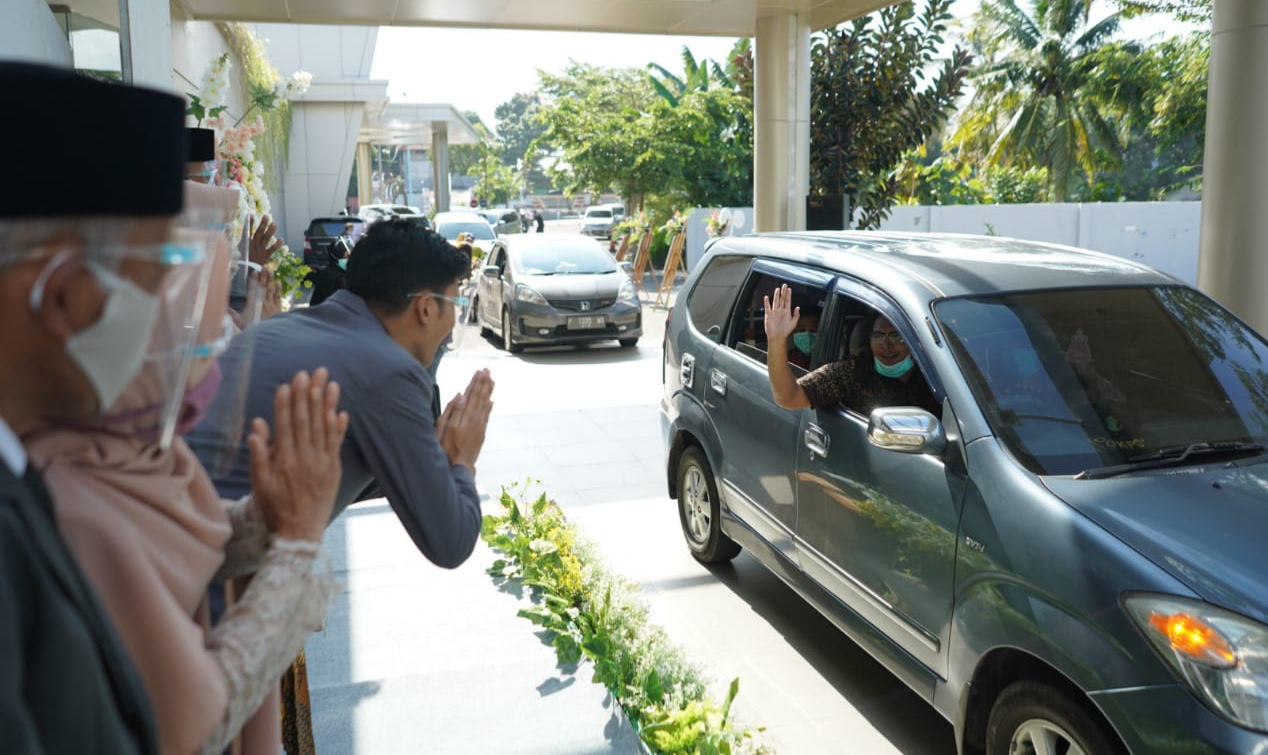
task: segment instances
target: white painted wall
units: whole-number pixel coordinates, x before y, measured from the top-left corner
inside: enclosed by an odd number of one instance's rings
[[[983,234],[992,232],[996,235],[1082,247],[1138,261],[1196,285],[1201,202],[1127,202],[1123,203],[922,206],[896,207],[882,226],[883,230]]]
[[[282,236],[295,254],[302,251],[304,230],[312,217],[337,213],[344,208],[357,140],[365,114],[367,102],[386,102],[387,82],[368,80],[378,33],[378,27],[280,24],[259,24],[255,31],[267,42],[269,58],[284,78],[301,69],[314,75],[311,90],[292,102],[292,121],[288,159],[279,190],[270,195]]]
[[[4,0],[4,21],[0,25],[0,59],[33,62],[69,68],[73,66],[73,58],[70,46],[63,32],[50,11],[47,3],[39,0]]]

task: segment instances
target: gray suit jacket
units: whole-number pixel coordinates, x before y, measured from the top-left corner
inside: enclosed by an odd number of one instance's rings
[[[28,473],[26,481],[19,481],[5,464],[0,463],[0,743],[5,754],[116,755],[157,753],[154,725],[147,695],[131,663],[90,586],[74,562],[57,531],[47,493],[35,473]]]
[[[221,497],[237,498],[250,491],[249,454],[245,440],[250,418],[261,417],[272,423],[276,387],[289,382],[297,371],[327,367],[341,387],[340,409],[348,411],[351,425],[341,455],[343,473],[333,515],[372,494],[385,496],[422,553],[438,566],[456,568],[471,554],[481,529],[481,510],[472,474],[465,466],[451,466],[435,434],[434,382],[423,366],[391,338],[361,298],[343,289],[319,306],[298,309],[271,318],[244,331],[220,359],[225,381],[206,419],[186,439],[210,471]],[[232,399],[236,377],[250,359],[242,439],[231,448],[233,469],[218,472],[219,440],[211,425]]]

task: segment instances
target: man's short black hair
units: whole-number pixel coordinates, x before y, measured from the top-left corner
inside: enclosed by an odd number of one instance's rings
[[[454,246],[437,233],[399,218],[389,218],[375,222],[359,240],[348,262],[345,288],[364,299],[371,309],[384,316],[393,316],[405,310],[412,294],[425,290],[440,293],[452,284],[466,278],[470,272],[470,255]]]

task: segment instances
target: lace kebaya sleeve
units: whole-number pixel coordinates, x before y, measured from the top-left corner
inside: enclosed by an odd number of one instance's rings
[[[261,564],[244,594],[225,614],[208,636],[207,646],[226,676],[229,702],[219,724],[202,747],[201,753],[217,755],[232,741],[265,698],[278,684],[283,673],[299,653],[307,636],[321,627],[323,618],[336,590],[336,584],[325,561],[319,561],[320,543],[275,539],[268,547]]]

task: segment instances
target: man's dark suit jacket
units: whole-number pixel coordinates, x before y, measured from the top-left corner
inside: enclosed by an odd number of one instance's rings
[[[275,391],[298,371],[328,367],[330,378],[341,385],[340,408],[350,415],[349,431],[341,452],[342,476],[332,517],[354,502],[376,495],[384,495],[421,552],[437,566],[456,568],[472,553],[481,528],[481,509],[472,473],[464,466],[452,466],[435,433],[434,383],[428,371],[388,334],[361,297],[342,289],[319,306],[302,308],[271,317],[238,335],[221,359],[225,382],[204,422],[185,438],[212,475],[217,490],[224,498],[238,498],[250,492],[249,453],[245,438],[251,418],[260,416],[272,424]],[[238,416],[240,436],[226,449],[213,425],[220,416]],[[224,405],[234,397],[229,383],[246,379],[246,412],[227,411]],[[227,449],[232,464],[229,470],[219,462]],[[249,362],[249,379],[240,376],[240,368]]]
[[[25,481],[17,479],[6,465],[0,462],[0,750],[6,753],[148,754],[157,752],[153,718],[142,684],[90,586],[71,557],[57,531],[47,493],[36,475],[28,473]]]

